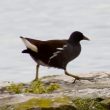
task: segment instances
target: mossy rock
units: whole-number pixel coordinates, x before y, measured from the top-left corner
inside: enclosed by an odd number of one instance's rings
[[[42,108],[31,108],[27,110],[76,110],[76,108],[74,106],[70,105],[62,105],[58,107],[54,107],[44,108],[46,107]]]
[[[14,105],[1,107],[1,109],[0,110],[76,110],[75,106],[70,99],[71,98],[65,97],[59,97],[57,98],[52,99],[50,98],[39,98],[41,99],[34,98],[22,103],[16,104]]]
[[[108,98],[106,99],[102,101],[101,100],[101,104],[103,104],[106,108],[107,106],[108,110],[110,110],[110,98]]]
[[[108,99],[102,100],[104,99],[98,98],[94,99],[88,98],[84,98],[86,99],[82,98],[72,99],[66,96],[61,96],[63,97],[51,98],[34,98],[22,103],[17,104],[13,105],[8,105],[0,108],[0,110],[110,110],[110,100]]]
[[[78,98],[74,100],[73,99],[73,103],[76,105],[77,109],[78,110],[110,110],[102,104],[100,103],[101,99],[101,98],[92,99],[90,98],[84,98],[86,99],[82,98]]]

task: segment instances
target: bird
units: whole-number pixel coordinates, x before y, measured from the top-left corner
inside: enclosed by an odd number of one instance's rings
[[[38,79],[39,71],[39,67],[41,66],[52,67],[64,70],[65,75],[67,75],[72,77],[76,80],[74,80],[75,83],[75,81],[80,79],[80,77],[72,74],[68,73],[66,68],[68,63],[73,60],[80,55],[81,50],[81,46],[80,41],[83,40],[89,40],[89,38],[83,35],[84,34],[78,31],[74,31],[69,37],[68,39],[63,39],[59,40],[59,39],[50,40],[42,41],[44,40],[39,40],[28,38],[21,36],[20,37],[24,43],[26,47],[26,49],[22,51],[22,53],[26,53],[29,54],[36,63],[36,75],[34,81],[37,81]]]

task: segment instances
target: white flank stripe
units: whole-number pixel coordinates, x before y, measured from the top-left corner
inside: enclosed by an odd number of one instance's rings
[[[63,50],[63,48],[56,48],[59,50]]]
[[[58,53],[60,53],[60,51],[56,51],[58,52],[54,52],[52,56],[51,55],[50,60],[56,56],[57,56]]]
[[[50,61],[50,60],[58,55],[58,53],[62,52],[60,51],[56,51],[58,52],[54,52],[53,54],[49,59],[48,64]]]
[[[22,40],[27,48],[28,48],[35,52],[38,52],[38,50],[37,46],[34,45],[27,40],[28,39],[22,38]]]
[[[54,52],[52,56],[49,58],[49,63],[51,59],[55,57],[61,52],[64,50],[65,47],[66,49],[67,45],[66,43],[63,47],[64,48],[58,48],[57,47],[58,51]]]
[[[67,47],[67,44],[63,46],[63,48]]]

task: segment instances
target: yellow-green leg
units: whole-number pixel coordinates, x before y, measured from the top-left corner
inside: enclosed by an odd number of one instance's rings
[[[80,77],[77,76],[69,73],[65,70],[65,74],[74,78],[75,78],[73,82],[74,84],[76,80],[80,80]]]
[[[76,81],[77,80],[88,80],[93,81],[96,76],[90,77],[80,77],[69,73],[65,70],[64,70],[66,75],[71,76],[71,77],[75,78],[73,82],[74,84]]]
[[[35,81],[39,80],[38,79],[38,74],[40,65],[38,63],[36,66],[36,76],[34,80]]]

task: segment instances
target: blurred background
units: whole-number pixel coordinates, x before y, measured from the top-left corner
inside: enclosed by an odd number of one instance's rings
[[[0,0],[0,81],[24,81],[24,82],[33,80],[35,76],[35,62],[31,59],[29,55],[20,53],[25,47],[19,36],[24,36],[36,39],[44,40],[53,39],[68,39],[70,35],[73,31],[81,31],[85,36],[90,37],[91,41],[81,41],[82,47],[82,51],[79,57],[73,61],[68,64],[67,70],[72,73],[82,73],[89,72],[106,71],[106,72],[110,71],[110,0]],[[52,68],[42,67],[40,69],[40,76],[50,75],[57,74],[64,74],[62,70]]]

